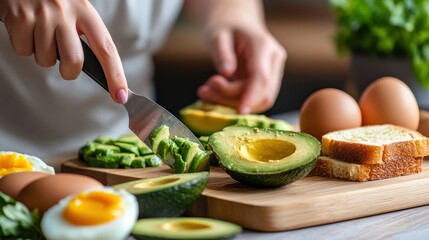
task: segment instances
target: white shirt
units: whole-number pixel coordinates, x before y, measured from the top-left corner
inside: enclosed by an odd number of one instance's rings
[[[37,65],[33,57],[20,57],[14,53],[5,27],[1,24],[0,29],[0,150],[15,151],[40,157],[46,162],[55,166],[59,160],[64,160],[68,157],[76,157],[78,149],[88,141],[102,134],[113,136],[118,136],[129,131],[127,114],[124,107],[113,102],[108,93],[83,73],[74,81],[63,81],[58,70],[58,64],[50,68],[43,68]],[[136,92],[153,98],[152,69],[151,55],[159,48],[177,16],[182,4],[182,0],[91,0],[92,4],[98,11],[109,31],[116,45],[121,58],[130,89]]]

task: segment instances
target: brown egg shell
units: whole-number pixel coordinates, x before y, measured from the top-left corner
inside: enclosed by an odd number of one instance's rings
[[[361,126],[361,113],[358,104],[354,98],[347,93],[341,90],[332,88],[326,88],[317,91],[310,95],[304,102],[300,110],[300,127],[301,131],[312,135],[320,140],[323,135],[332,131],[346,129]]]
[[[16,200],[22,203],[31,210],[38,209],[42,215],[51,207],[57,203],[62,199],[70,195],[75,194],[88,189],[103,186],[100,182],[92,178],[83,175],[64,173],[57,173],[59,174],[38,179],[32,182],[23,188],[19,194]]]
[[[0,179],[0,191],[14,199],[16,199],[23,188],[32,182],[38,179],[45,177],[51,176],[53,175],[45,172],[33,171],[25,171],[23,172],[17,172],[10,174],[7,175],[1,178]]]
[[[419,108],[415,96],[407,85],[399,79],[391,77],[383,77],[371,83],[363,92],[359,100],[359,104],[362,114],[362,125],[392,124],[402,126],[413,130],[417,130],[419,123]]]

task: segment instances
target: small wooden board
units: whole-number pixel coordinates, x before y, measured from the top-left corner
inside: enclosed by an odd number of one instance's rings
[[[220,167],[211,167],[209,181],[206,188],[201,197],[188,211],[188,215],[214,218],[229,221],[250,229],[264,231],[282,231],[352,219],[429,204],[429,160],[424,160],[422,172],[418,174],[382,180],[367,182],[354,182],[318,177],[306,177],[289,185],[280,188],[270,189],[261,189],[243,185],[230,178]],[[155,168],[133,169],[110,169],[92,168],[77,160],[69,160],[62,163],[62,172],[76,173],[86,175],[94,178],[106,185],[111,185],[141,178],[146,178],[172,174],[171,170],[166,166]]]

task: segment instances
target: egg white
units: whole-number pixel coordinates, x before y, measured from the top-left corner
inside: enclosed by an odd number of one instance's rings
[[[9,151],[0,151],[0,154],[13,154],[15,153],[20,155],[24,155],[29,162],[30,164],[33,168],[31,171],[36,171],[45,172],[51,174],[55,174],[55,171],[53,167],[46,164],[44,161],[37,157],[25,154]],[[1,175],[0,177],[1,179]]]
[[[63,211],[74,195],[61,200],[59,203],[49,209],[43,216],[41,224],[42,231],[47,240],[74,240],[78,239],[83,240],[99,239],[108,240],[115,240],[126,239],[129,235],[138,217],[138,204],[135,196],[122,189],[118,190],[114,190],[108,186],[103,188],[97,188],[85,191],[83,192],[100,191],[104,191],[119,194],[124,202],[124,211],[122,215],[115,219],[107,223],[90,226],[78,226],[71,224],[65,219],[63,217]]]

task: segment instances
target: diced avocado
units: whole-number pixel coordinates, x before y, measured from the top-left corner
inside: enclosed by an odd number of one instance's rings
[[[120,151],[120,148],[116,146],[103,144],[100,144],[96,146],[94,152],[95,155],[108,155],[121,152]]]
[[[143,156],[145,160],[146,166],[149,167],[157,167],[163,164],[162,160],[155,154],[150,154],[148,155]]]
[[[132,168],[144,168],[146,166],[146,162],[144,156],[138,156],[140,157],[136,157],[132,160],[131,167]]]
[[[209,171],[210,163],[209,159],[210,157],[211,156],[204,151],[200,150],[194,157],[194,158],[192,161],[188,170],[188,172],[194,172]]]
[[[116,155],[120,156],[119,163],[122,166],[127,168],[131,167],[131,165],[135,157],[136,156],[132,153],[117,153]]]
[[[129,168],[133,167],[133,168],[149,166],[153,167],[161,165],[162,161],[154,153],[149,147],[134,134],[125,134],[117,138],[115,138],[103,135],[98,136],[97,139],[88,142],[80,148],[78,154],[80,160],[84,161],[89,165],[93,167],[112,168]]]
[[[102,144],[109,144],[113,139],[112,137],[105,135],[101,135],[97,137],[94,141],[94,142]]]
[[[88,165],[92,167],[107,168],[118,168],[119,166],[118,159],[116,156],[108,155],[95,155],[97,156],[93,156],[89,157],[88,164]]]
[[[170,239],[181,240],[197,240],[232,239],[242,231],[242,228],[238,225],[225,221],[207,218],[189,217],[183,217],[181,218],[157,218],[141,219],[137,221],[132,230],[132,236],[137,239],[155,239],[166,240]]]
[[[158,151],[158,146],[161,141],[170,137],[169,128],[168,126],[164,125],[160,125],[160,126],[154,129],[151,133],[149,137],[153,152],[157,153]]]
[[[214,133],[220,131],[227,126],[236,125],[242,125],[254,127],[268,128],[272,127],[283,130],[293,130],[293,126],[285,121],[268,118],[267,116],[258,114],[239,114],[235,109],[225,106],[207,103],[202,101],[197,101],[179,111],[180,118],[187,127],[198,136],[209,136]]]
[[[224,128],[223,130],[210,136],[209,143],[220,163],[231,177],[244,184],[265,187],[276,187],[285,185],[293,182],[305,176],[314,168],[321,150],[321,145],[319,141],[310,135],[300,132],[258,128],[235,125]]]
[[[112,143],[114,144],[114,145],[119,147],[121,150],[121,152],[127,152],[135,154],[136,156],[140,155],[140,152],[138,146],[132,144],[126,143],[116,141]]]
[[[88,162],[89,156],[93,155],[95,151],[96,146],[100,144],[92,141],[89,141],[83,146],[79,149],[78,154],[78,158],[83,161]]]
[[[132,194],[136,196],[139,206],[139,217],[174,217],[182,215],[187,208],[197,199],[198,199],[205,188],[208,178],[208,172],[199,172],[197,173],[193,173],[173,174],[160,177],[137,180],[116,185],[113,186],[114,189],[124,189]]]

